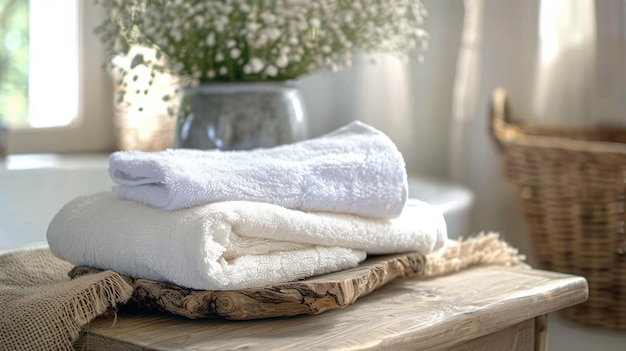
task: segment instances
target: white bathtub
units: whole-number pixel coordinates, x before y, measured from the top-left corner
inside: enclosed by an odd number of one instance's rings
[[[107,168],[108,157],[104,155],[70,156],[39,155],[11,156],[0,166],[0,250],[3,250],[45,242],[48,223],[63,205],[77,196],[111,189],[112,183],[108,175]]]
[[[10,156],[7,161],[0,161],[0,251],[32,245],[38,245],[46,242],[46,233],[49,222],[63,205],[77,196],[103,191],[109,191],[113,185],[107,172],[108,162],[108,155],[63,156],[46,155],[31,155],[27,156]],[[409,182],[409,196],[424,200],[439,208],[446,218],[451,239],[467,233],[469,210],[472,203],[472,197],[470,191],[456,185],[437,180],[421,178],[411,178]]]

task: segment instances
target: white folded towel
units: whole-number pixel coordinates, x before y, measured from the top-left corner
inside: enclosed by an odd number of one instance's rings
[[[243,151],[196,150],[176,149],[153,153],[130,151],[113,153],[110,157],[109,173],[117,185],[115,190],[121,198],[136,201],[170,211],[213,202],[238,200],[271,203],[288,208],[309,211],[348,213],[375,218],[394,218],[400,215],[408,196],[405,164],[402,156],[392,141],[383,133],[360,122],[354,122],[329,134],[297,143],[272,148]]]
[[[417,201],[408,203],[400,217],[389,220],[373,219],[337,213],[311,213],[287,209],[276,205],[242,201],[220,202],[169,212],[134,202],[120,199],[111,193],[101,193],[75,199],[62,208],[49,225],[47,236],[50,248],[55,255],[74,264],[112,270],[129,276],[170,282],[195,289],[224,290],[257,287],[300,279],[352,267],[365,258],[365,252],[376,254],[417,251],[427,254],[442,247],[447,238],[443,215],[427,204]]]

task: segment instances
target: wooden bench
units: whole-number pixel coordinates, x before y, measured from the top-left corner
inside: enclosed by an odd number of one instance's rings
[[[298,349],[317,350],[473,350],[505,351],[518,350],[546,350],[547,314],[586,301],[588,292],[587,281],[582,277],[531,269],[486,266],[472,268],[442,277],[427,279],[398,279],[358,300],[354,305],[316,315],[248,321],[204,320],[192,320],[171,315],[136,311],[122,311],[115,317],[96,319],[76,343],[76,350],[294,350]]]

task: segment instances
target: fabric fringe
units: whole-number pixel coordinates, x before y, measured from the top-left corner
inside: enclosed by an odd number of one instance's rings
[[[426,256],[426,264],[424,277],[433,277],[455,272],[474,265],[488,265],[490,264],[508,266],[517,266],[531,268],[523,261],[527,258],[516,249],[500,238],[500,234],[493,232],[481,232],[475,236],[465,239],[461,238],[457,241],[453,241],[441,249]]]
[[[112,271],[107,271],[70,280],[67,274],[72,265],[55,257],[46,249],[31,250],[15,252],[0,256],[0,303],[2,310],[0,317],[0,350],[72,350],[73,343],[91,320],[119,304],[128,301],[134,289],[120,276]]]

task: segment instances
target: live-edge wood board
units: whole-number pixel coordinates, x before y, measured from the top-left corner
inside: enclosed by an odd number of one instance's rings
[[[130,303],[141,308],[157,311],[164,311],[191,318],[200,318],[242,320],[267,318],[308,314],[318,314],[329,310],[341,308],[354,304],[359,298],[365,296],[396,278],[409,278],[422,275],[425,267],[425,258],[421,253],[408,253],[370,257],[355,268],[309,278],[304,280],[284,283],[264,287],[238,290],[217,291],[195,290],[172,284],[150,280],[125,277],[126,281],[133,286],[134,290]],[[87,267],[76,267],[68,274],[72,277],[99,272],[99,270]]]
[[[268,350],[420,350],[424,351],[445,350],[487,350],[491,351],[542,350],[545,345],[545,314],[586,301],[588,290],[586,280],[578,276],[537,270],[495,266],[481,266],[436,278],[396,279],[350,306],[313,316],[301,316],[248,321],[195,320],[167,314],[122,311],[115,317],[101,318],[94,321],[75,345],[78,350]]]

